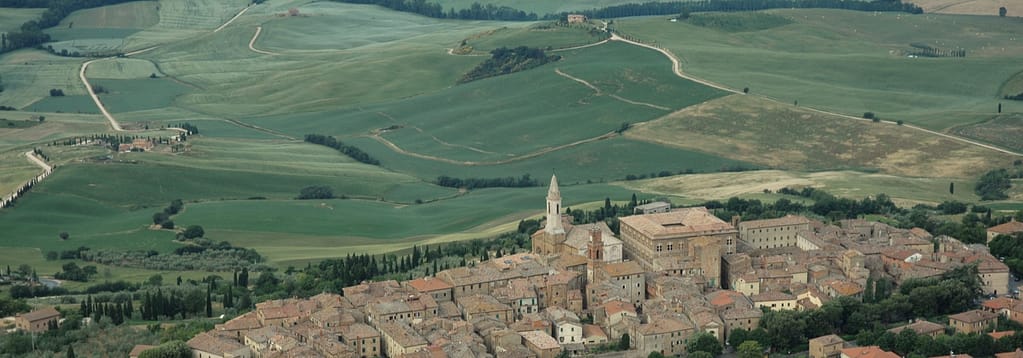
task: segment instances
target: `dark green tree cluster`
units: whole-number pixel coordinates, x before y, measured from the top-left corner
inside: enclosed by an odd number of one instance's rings
[[[522,46],[514,48],[501,47],[491,51],[491,57],[468,72],[459,79],[457,83],[465,83],[486,78],[503,75],[526,70],[541,66],[547,63],[558,61],[561,57],[557,55],[546,55],[542,49]]]
[[[127,299],[120,302],[96,302],[91,295],[80,303],[80,313],[85,317],[91,317],[94,321],[98,321],[103,317],[109,317],[114,325],[120,325],[127,319],[131,319],[134,311],[131,299]]]
[[[120,143],[129,143],[136,139],[146,139],[157,144],[169,144],[170,140],[167,138],[158,138],[138,136],[122,136],[106,134],[94,134],[90,136],[78,136],[66,138],[62,140],[52,142],[50,145],[56,146],[61,145],[67,146],[80,145],[88,142],[97,141],[102,141],[108,144],[111,149],[117,151]]]
[[[1011,178],[1008,170],[1003,168],[990,171],[986,173],[978,179],[974,189],[976,194],[981,197],[981,200],[1000,200],[1008,198],[1006,192],[1011,186]]]
[[[905,3],[898,0],[879,0],[869,1],[847,0],[703,0],[700,1],[631,3],[578,12],[590,18],[613,18],[637,16],[670,15],[685,13],[753,11],[783,8],[826,8],[862,11],[906,12],[913,14],[923,14],[923,9],[911,3]],[[556,15],[549,15],[548,18],[555,19],[568,13],[563,13]]]
[[[335,198],[332,187],[327,186],[309,186],[301,189],[299,195],[295,198],[299,200],[330,199]]]
[[[18,31],[9,32],[0,37],[0,53],[25,48],[38,46],[50,40],[50,36],[43,32],[44,29],[55,26],[62,20],[73,12],[78,10],[99,7],[127,2],[132,0],[77,0],[73,1],[59,0],[0,0],[0,8],[10,7],[21,8],[47,8],[37,20],[30,20],[21,25]]]
[[[1006,257],[1004,262],[1017,277],[1023,276],[1023,233],[1018,233],[1013,235],[1001,235],[997,236],[988,244],[991,254],[998,257]]]
[[[200,133],[198,127],[190,123],[187,122],[174,125],[172,125],[168,126],[174,128],[179,128],[183,129],[187,131],[187,135],[195,135]]]
[[[937,208],[942,214],[949,215],[953,215],[965,213],[967,212],[968,208],[967,204],[962,202],[954,201],[944,201],[937,206]]]
[[[879,335],[892,325],[906,322],[917,317],[939,317],[972,309],[982,293],[976,265],[965,265],[950,271],[937,278],[908,280],[888,297],[873,297],[874,303],[865,303],[849,297],[843,297],[827,302],[819,310],[805,311],[767,311],[760,321],[760,327],[765,333],[761,338],[768,343],[763,345],[777,351],[805,351],[808,339],[829,334],[857,335],[857,343],[863,346],[868,339],[860,341],[861,336]],[[740,336],[737,340],[750,338]]]
[[[518,178],[511,177],[499,178],[455,178],[447,176],[439,176],[435,182],[437,185],[446,187],[472,189],[498,187],[509,187],[513,188],[520,187],[533,187],[541,185],[539,181],[528,174],[525,174]]]
[[[921,57],[966,57],[966,49],[943,49],[934,47],[926,44],[916,43],[912,43],[910,46],[916,49],[908,54]]]
[[[153,223],[160,226],[165,229],[173,229],[175,225],[171,218],[182,210],[184,206],[181,199],[176,199],[171,202],[169,206],[165,208],[161,211],[153,214]]]
[[[180,340],[176,340],[168,342],[162,344],[157,347],[146,350],[139,354],[139,358],[192,358],[192,350],[186,343]]]
[[[21,299],[15,299],[7,297],[0,297],[0,316],[6,317],[8,316],[12,316],[19,313],[31,311],[31,307],[25,301]]]
[[[79,267],[75,262],[69,262],[62,265],[62,271],[55,273],[54,278],[62,280],[66,280],[82,282],[86,282],[91,277],[97,274],[98,272],[95,266],[88,265],[90,266]]]
[[[428,17],[453,19],[472,20],[530,21],[537,20],[538,16],[534,13],[529,13],[506,6],[499,6],[492,4],[481,4],[475,1],[469,8],[456,10],[452,8],[445,12],[440,4],[429,2],[425,0],[334,0],[341,2],[363,4],[372,4],[398,11],[414,13]]]
[[[41,297],[60,295],[67,294],[68,290],[62,287],[55,287],[51,288],[45,285],[12,285],[9,290],[9,295],[14,299]]]
[[[305,141],[310,143],[317,144],[333,148],[361,163],[373,165],[380,165],[379,161],[369,155],[369,154],[354,146],[346,144],[336,139],[335,137],[315,134],[307,134],[305,137]]]
[[[195,317],[205,314],[207,305],[206,297],[201,289],[192,287],[183,289],[169,290],[169,292],[164,292],[162,288],[155,291],[157,292],[146,291],[143,295],[139,309],[140,317],[144,320],[177,319],[176,318],[184,319],[190,316]]]
[[[773,203],[764,203],[756,199],[744,199],[733,197],[724,202],[713,200],[702,204],[709,209],[714,209],[715,215],[724,220],[728,220],[735,215],[739,215],[745,220],[767,219],[781,217],[787,214],[809,213],[834,220],[850,219],[869,214],[881,214],[885,215],[901,213],[905,210],[900,208],[886,195],[880,194],[860,200],[837,197],[823,190],[808,187],[800,189],[783,188],[778,190],[779,194],[793,195],[812,199],[814,203],[808,206],[785,198],[779,199]]]

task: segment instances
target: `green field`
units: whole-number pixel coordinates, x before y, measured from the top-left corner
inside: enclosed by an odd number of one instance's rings
[[[751,88],[751,96],[735,95],[674,76],[669,59],[659,52],[615,41],[583,48],[553,51],[561,60],[532,69],[463,84],[455,83],[497,47],[529,46],[553,50],[597,43],[605,37],[586,27],[557,27],[548,22],[457,21],[433,19],[374,6],[303,0],[276,0],[254,5],[228,26],[215,30],[251,3],[245,0],[160,0],[78,11],[50,31],[55,49],[127,51],[159,46],[138,55],[94,62],[86,72],[90,82],[107,90],[99,98],[125,127],[150,129],[121,135],[168,136],[165,126],[189,122],[201,131],[173,149],[164,144],[147,153],[112,153],[103,146],[46,146],[63,138],[113,133],[77,78],[83,58],[58,57],[33,49],[0,55],[0,73],[5,85],[0,104],[36,112],[0,112],[0,117],[22,122],[43,114],[47,120],[29,127],[0,128],[0,189],[9,190],[40,171],[23,156],[35,146],[42,149],[59,169],[13,207],[0,211],[0,263],[29,263],[50,274],[61,263],[42,261],[43,252],[80,247],[174,250],[173,231],[151,230],[152,214],[178,198],[186,201],[185,211],[172,219],[179,225],[202,225],[211,239],[255,249],[279,267],[349,254],[401,250],[415,244],[488,237],[513,229],[520,219],[540,216],[545,187],[460,190],[432,184],[438,176],[486,178],[531,175],[544,183],[557,172],[567,207],[592,207],[610,199],[666,197],[686,205],[734,196],[770,201],[785,197],[771,192],[786,186],[814,186],[841,196],[858,198],[883,192],[906,205],[954,200],[977,202],[970,190],[978,173],[1010,165],[1017,157],[888,122],[876,123],[809,110],[819,108],[859,117],[864,111],[1018,150],[1023,103],[998,100],[1001,93],[1019,88],[1023,48],[1015,45],[1023,29],[996,17],[882,14],[827,10],[782,10],[736,13],[700,13],[685,21],[669,22],[666,16],[616,19],[614,26],[623,33],[668,49],[681,59],[684,72],[736,89]],[[493,0],[497,4],[543,13],[611,5],[610,0],[578,0],[567,3]],[[311,133],[335,136],[380,161],[380,166],[361,164],[333,149],[301,141]],[[967,50],[967,58],[911,58],[912,44]],[[303,187],[329,185],[340,199],[294,201]],[[992,203],[1000,211],[1020,206],[1023,185],[1015,186],[1009,200]],[[155,271],[111,268],[113,277],[141,280]],[[444,7],[466,7],[464,0],[443,0]],[[65,97],[49,97],[49,89],[63,89]],[[948,182],[956,182],[957,196],[947,194]],[[73,239],[62,242],[56,234],[67,230]],[[994,113],[1002,101],[1004,115]]]
[[[996,111],[1001,84],[1023,69],[1023,64],[1018,60],[1023,50],[1018,44],[1023,28],[1011,24],[1012,19],[977,16],[855,12],[835,10],[774,10],[767,13],[787,18],[795,23],[759,31],[727,32],[680,22],[668,22],[664,16],[616,21],[617,28],[625,33],[670,49],[683,59],[685,72],[738,89],[749,87],[752,93],[772,97],[788,103],[796,101],[803,105],[857,116],[869,110],[886,119],[899,119],[933,129],[942,129],[960,124],[977,121]],[[966,58],[910,58],[906,55],[914,42],[945,49],[963,48],[968,52]],[[1023,112],[1023,103],[1004,103],[1004,112]],[[725,14],[720,16],[748,16],[741,14]]]
[[[584,0],[562,1],[532,0],[484,0],[480,1],[474,0],[437,0],[435,2],[441,5],[446,10],[450,8],[461,9],[467,9],[475,2],[482,4],[492,4],[498,6],[505,6],[510,7],[527,12],[535,13],[539,16],[563,12],[569,12],[573,10],[585,10],[610,6],[620,5],[624,2],[613,0]]]
[[[1023,151],[1023,114],[1019,113],[992,116],[988,120],[981,122],[952,128],[951,132],[955,134],[993,144],[1016,151]]]
[[[43,51],[33,50],[23,50],[0,55],[0,74],[5,90],[0,93],[0,105],[10,106],[21,109],[49,96],[49,89],[61,89],[68,96],[87,94],[78,77],[78,72],[81,59],[54,56]]]
[[[4,33],[17,30],[26,22],[32,20],[36,20],[46,9],[30,8],[0,8],[0,33]]]

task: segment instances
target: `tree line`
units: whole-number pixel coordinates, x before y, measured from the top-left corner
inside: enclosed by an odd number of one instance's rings
[[[35,47],[51,40],[50,36],[42,31],[44,29],[56,26],[62,20],[73,12],[79,10],[128,2],[133,0],[77,0],[73,1],[59,0],[0,0],[0,7],[23,8],[46,8],[39,18],[23,23],[17,31],[6,33],[0,36],[0,53],[25,48]]]
[[[667,15],[684,13],[707,12],[723,12],[752,11],[774,9],[803,8],[824,8],[863,11],[905,12],[913,14],[923,14],[922,8],[910,3],[904,3],[899,0],[878,0],[870,1],[848,0],[704,0],[702,1],[632,3],[576,12],[591,18],[613,18],[637,16]],[[553,19],[566,16],[567,11],[556,15],[549,15],[545,17]]]
[[[315,134],[307,134],[305,137],[305,141],[311,143],[326,146],[337,150],[359,162],[372,165],[380,165],[379,161],[369,155],[369,154],[354,146],[346,144],[336,139],[335,137]]]
[[[910,45],[917,50],[908,53],[911,55],[922,57],[966,57],[966,49],[942,49],[933,47],[925,44],[915,43]]]
[[[562,58],[558,55],[546,55],[543,49],[520,46],[515,48],[500,47],[491,51],[491,57],[462,76],[457,82],[460,83],[465,83],[477,80],[526,70],[540,66],[550,62],[555,62]]]
[[[428,17],[444,19],[478,20],[523,21],[534,21],[538,19],[538,15],[506,6],[499,6],[492,4],[482,4],[475,2],[465,9],[456,10],[452,7],[446,12],[440,4],[421,0],[334,0],[345,3],[366,4],[377,5],[398,11],[414,13]]]
[[[471,189],[497,187],[508,187],[512,188],[521,187],[535,187],[541,185],[539,181],[528,174],[525,174],[518,178],[511,177],[497,178],[455,178],[447,176],[440,176],[436,179],[435,184],[446,187]]]

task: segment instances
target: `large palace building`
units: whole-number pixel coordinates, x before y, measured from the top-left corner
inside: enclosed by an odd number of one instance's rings
[[[676,209],[666,213],[627,216],[620,219],[621,227],[621,236],[625,258],[637,262],[647,271],[665,272],[681,276],[704,277],[708,286],[720,287],[720,261],[722,255],[735,253],[737,230],[730,224],[721,220],[702,207]]]

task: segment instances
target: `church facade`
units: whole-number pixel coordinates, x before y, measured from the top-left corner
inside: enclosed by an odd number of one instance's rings
[[[532,252],[543,256],[558,255],[576,255],[584,257],[590,257],[589,251],[595,233],[599,233],[602,243],[601,247],[603,252],[598,255],[605,263],[617,263],[623,260],[623,243],[604,222],[574,225],[571,221],[571,216],[561,215],[562,205],[562,199],[556,175],[553,175],[551,181],[546,200],[545,226],[532,235]]]

